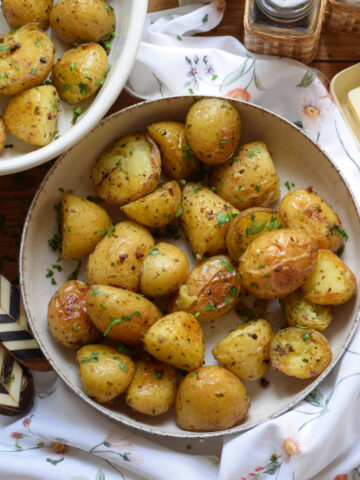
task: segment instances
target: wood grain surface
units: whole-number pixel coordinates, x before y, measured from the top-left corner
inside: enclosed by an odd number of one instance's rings
[[[0,177],[0,272],[10,280],[17,284],[18,278],[18,258],[22,227],[28,207],[37,188],[50,166],[51,162],[25,172]],[[322,35],[320,46],[316,59],[311,65],[322,71],[330,80],[337,72],[355,63],[360,61],[360,36],[349,34],[336,34],[324,31]],[[243,20],[244,4],[243,0],[228,0],[223,20],[219,26],[210,35],[231,35],[242,41],[243,37]],[[140,101],[123,91],[109,112],[114,112],[124,107]],[[156,11],[171,8],[178,6],[177,0],[149,0],[149,11]],[[46,273],[46,267],[44,264],[44,276]]]

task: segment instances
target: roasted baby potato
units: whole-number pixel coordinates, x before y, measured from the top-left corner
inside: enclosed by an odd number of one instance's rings
[[[216,431],[230,428],[242,420],[245,416],[250,406],[250,401],[246,389],[238,378],[231,372],[226,369],[219,366],[212,365],[202,367],[186,375],[179,387],[177,394],[175,405],[175,411],[176,421],[180,428],[192,431]]]
[[[111,224],[111,219],[107,212],[101,207],[95,203],[69,193],[65,193],[62,198],[61,206],[62,216],[62,255],[64,259],[77,258],[90,254],[101,239],[103,233],[107,232]]]
[[[88,291],[86,297],[86,306],[88,314],[91,320],[101,333],[111,339],[131,345],[139,344],[143,336],[150,326],[162,316],[161,311],[151,302],[142,296],[127,290],[105,285],[92,285]]]
[[[227,255],[219,255],[208,259],[195,266],[184,283],[179,290],[174,296],[169,306],[169,312],[180,311],[185,311],[190,313],[195,316],[200,323],[210,321],[220,317],[227,313],[235,307],[238,300],[238,296],[240,289],[240,280],[235,266]]]
[[[177,182],[171,181],[160,186],[152,193],[135,201],[121,207],[121,210],[130,218],[140,224],[149,227],[161,227],[166,225],[172,220],[181,215],[181,191]]]
[[[191,244],[193,250],[199,260],[206,254],[210,255],[226,250],[226,236],[231,220],[240,212],[208,188],[200,184],[188,183],[183,190],[181,222],[184,231]]]
[[[161,362],[156,361],[147,355],[143,355],[140,359],[135,359],[135,375],[126,392],[125,401],[134,410],[143,413],[147,415],[156,416],[166,413],[171,407],[175,400],[177,387],[175,371],[172,367]]]
[[[305,328],[304,327],[320,331],[324,330],[330,323],[332,319],[332,310],[330,306],[316,304],[306,299],[301,289],[299,289],[283,299],[281,303],[284,307],[284,311],[287,323],[293,327]]]
[[[17,138],[32,145],[40,146],[44,146],[50,143],[53,139],[57,131],[57,122],[60,111],[60,101],[56,88],[51,85],[44,85],[23,91],[11,99],[6,108],[4,114],[4,121],[6,128]]]
[[[0,116],[0,152],[2,151],[6,143],[7,136],[6,135],[5,125],[3,120]]]
[[[318,257],[314,269],[309,277],[302,287],[302,289],[305,299],[320,305],[338,305],[347,302],[356,292],[356,280],[355,276],[348,266],[335,254],[329,250],[319,249]]]
[[[119,353],[113,346],[93,344],[82,347],[77,353],[77,359],[79,366],[80,377],[86,393],[100,403],[105,403],[110,401],[124,392],[130,383],[135,373],[135,367],[133,362],[129,356]]]
[[[75,104],[79,103],[95,94],[101,87],[105,80],[108,69],[108,59],[105,51],[99,44],[93,43],[85,43],[65,52],[63,56],[55,63],[51,77],[52,82],[57,89],[61,98],[70,104]]]
[[[241,119],[239,114],[235,107],[228,101],[218,98],[206,98],[198,101],[192,105],[187,114],[185,126],[186,137],[191,148],[194,153],[203,163],[213,165],[218,165],[226,162],[230,159],[237,149],[241,133]]]
[[[95,249],[88,258],[87,269],[87,277],[89,284],[106,284],[137,291],[140,283],[140,268],[143,261],[148,252],[154,247],[155,243],[153,237],[145,228],[130,221],[123,221],[114,226],[110,226],[107,232],[103,231],[104,238],[96,245]]]
[[[165,175],[172,179],[185,179],[199,166],[199,161],[190,147],[187,142],[185,131],[185,125],[179,122],[169,121],[154,123],[147,127],[147,132],[159,147],[161,152],[162,166]]]
[[[52,68],[54,61],[55,48],[49,37],[39,29],[37,23],[30,23],[11,33],[0,35],[0,42],[1,46],[0,55],[0,94],[9,95],[15,95],[25,90],[39,85],[46,79]]]
[[[96,42],[108,40],[111,36],[115,29],[116,23],[115,14],[113,8],[102,0],[60,0],[52,9],[50,15],[50,25],[55,34],[63,41],[69,43],[79,43],[92,41]]]
[[[140,290],[146,295],[153,297],[158,297],[175,292],[186,279],[189,272],[189,262],[185,254],[177,247],[171,244],[164,242],[160,242],[150,251],[142,263],[140,281]]]
[[[267,232],[257,238],[250,244],[240,260],[239,270],[241,277],[242,286],[259,297],[267,299],[276,298],[287,295],[300,287],[308,279],[315,266],[318,250],[315,242],[305,231],[289,229],[281,229]]]
[[[92,170],[92,175],[96,192],[109,203],[123,205],[150,193],[157,187],[161,172],[161,159],[159,149],[149,135],[141,133],[127,136],[120,139],[107,148],[95,165]]]
[[[290,327],[279,331],[275,334],[270,343],[270,354],[271,364],[273,368],[291,376],[298,378],[312,378],[321,374],[327,367],[330,363],[332,358],[332,351],[326,338],[318,331],[311,329],[303,329],[294,327]]]
[[[202,365],[204,358],[204,347],[203,334],[200,325],[193,315],[185,312],[175,312],[163,317],[150,327],[143,339],[144,349],[154,357],[160,361],[178,368],[188,371],[194,370]]]
[[[240,380],[248,382],[260,379],[268,369],[270,365],[270,341],[273,335],[273,330],[269,322],[263,319],[258,319],[244,323],[214,346],[212,351],[215,358],[220,364],[228,369],[236,375]]]
[[[243,254],[250,243],[256,238],[267,231],[282,228],[282,221],[278,213],[274,210],[267,208],[255,207],[243,211],[232,221],[229,227],[226,238],[226,244],[229,255],[235,262],[239,262],[239,258]]]
[[[41,29],[46,30],[48,26],[50,13],[53,4],[53,0],[2,0],[1,7],[4,15],[8,23],[12,29],[17,29],[32,22],[38,22]]]
[[[83,282],[75,280],[67,281],[62,287],[61,286],[52,297],[49,303],[47,317],[49,328],[55,340],[62,345],[68,348],[76,350],[86,344],[98,341],[101,336],[100,332],[92,323],[87,313],[86,304],[86,295],[89,289],[88,285]]]
[[[213,169],[210,180],[211,185],[216,188],[219,195],[240,210],[244,210],[251,207],[258,206],[269,206],[280,198],[280,194],[279,181],[273,163],[272,159],[265,143],[261,141],[256,141],[244,145],[233,155],[232,159],[225,164],[217,167]]]
[[[319,248],[337,251],[342,243],[342,239],[341,235],[342,229],[341,221],[335,212],[322,197],[312,191],[311,187],[305,190],[293,190],[287,193],[282,199],[280,205],[280,215],[286,227],[300,229],[305,231],[314,238]]]

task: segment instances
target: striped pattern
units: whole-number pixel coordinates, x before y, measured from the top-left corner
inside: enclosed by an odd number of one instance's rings
[[[0,346],[0,407],[20,408],[21,394],[21,390],[23,382],[23,371],[21,367],[8,353],[4,348]]]

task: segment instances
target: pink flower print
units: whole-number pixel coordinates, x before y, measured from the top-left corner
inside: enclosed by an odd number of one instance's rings
[[[23,434],[18,432],[12,432],[11,435],[12,438],[17,439],[21,439],[23,438]]]
[[[221,12],[225,10],[226,6],[226,1],[224,0],[217,0],[217,5],[216,7],[219,12]]]
[[[30,425],[31,421],[31,417],[29,418],[27,418],[23,420],[22,424],[24,427],[28,427]]]
[[[113,430],[108,433],[108,434],[105,441],[109,443],[111,447],[116,449],[129,451],[134,450],[134,446],[132,442],[132,438],[131,434],[122,434],[117,430]]]
[[[259,472],[259,471],[263,470],[263,467],[259,466],[255,468],[255,472]]]
[[[348,475],[346,474],[339,474],[333,479],[336,480],[348,480]]]
[[[134,464],[135,464],[139,465],[144,463],[144,459],[140,456],[139,455],[135,455],[132,453],[127,453],[126,456],[126,460]]]
[[[283,447],[286,453],[291,456],[292,455],[298,454],[301,453],[299,446],[295,441],[289,438],[288,438],[283,441]]]
[[[250,102],[251,96],[250,94],[246,89],[236,88],[226,93],[226,97],[243,100],[248,102],[249,100]]]

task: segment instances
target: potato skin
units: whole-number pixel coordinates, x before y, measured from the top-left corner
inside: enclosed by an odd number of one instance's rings
[[[316,304],[306,299],[303,294],[301,288],[286,297],[282,301],[286,320],[289,326],[296,327],[305,327],[319,331],[322,331],[329,326],[332,320],[332,310],[330,306]]]
[[[177,247],[171,244],[164,242],[159,242],[148,254],[145,258],[141,266],[140,289],[144,294],[153,297],[158,297],[175,292],[186,279],[189,272],[189,262],[185,254]]]
[[[332,358],[332,351],[326,338],[320,332],[310,329],[303,329],[294,327],[290,327],[279,331],[275,334],[270,343],[270,354],[271,364],[274,369],[278,370],[287,375],[302,379],[313,378],[321,374],[327,367],[330,363]]]
[[[0,152],[2,151],[6,143],[7,135],[6,136],[5,125],[3,120],[0,116]]]
[[[232,310],[236,305],[238,301],[238,295],[240,291],[240,279],[236,267],[228,256],[224,255],[219,255],[208,259],[195,266],[184,283],[172,299],[168,308],[168,312],[181,311],[185,311],[195,316],[200,323],[206,322],[217,319]]]
[[[4,121],[6,128],[17,138],[32,145],[40,146],[44,146],[50,143],[53,139],[57,130],[57,122],[60,111],[60,102],[58,94],[55,88],[51,85],[42,85],[42,86],[31,88],[20,93],[11,99],[5,110],[4,117]]]
[[[261,378],[269,368],[270,364],[270,341],[273,335],[273,330],[269,322],[264,319],[258,319],[244,323],[237,328],[215,345],[212,351],[215,358],[220,364],[235,374],[240,380],[248,382],[255,381]]]
[[[50,25],[55,34],[63,41],[69,43],[79,43],[92,41],[97,42],[109,39],[116,26],[116,20],[113,8],[102,0],[60,0],[52,9],[50,15]]]
[[[180,428],[192,431],[216,431],[230,428],[244,418],[250,406],[250,401],[246,390],[242,383],[234,374],[223,367],[213,365],[199,368],[198,370],[190,373],[184,378],[178,389],[175,405],[175,411],[176,421]]]
[[[161,159],[158,147],[148,134],[140,134],[129,135],[118,140],[107,148],[96,163],[92,170],[92,175],[96,192],[100,196],[109,203],[123,205],[150,193],[157,187],[161,172]]]
[[[151,302],[145,298],[127,290],[105,285],[96,285],[91,286],[86,295],[86,309],[91,320],[101,333],[108,338],[131,345],[135,345],[140,344],[143,336],[150,326],[159,319],[162,315],[161,311]]]
[[[348,266],[334,253],[329,250],[320,249],[314,270],[302,287],[302,289],[305,299],[321,305],[339,305],[347,302],[356,292],[357,285],[355,276]]]
[[[111,224],[111,219],[107,212],[101,207],[93,202],[87,200],[70,193],[63,194],[61,205],[62,213],[62,255],[64,259],[77,258],[90,254],[102,237],[101,233],[107,230]]]
[[[183,190],[181,223],[184,231],[191,244],[193,250],[196,254],[197,259],[201,260],[205,254],[211,255],[226,250],[226,235],[232,218],[237,215],[239,211],[208,188],[200,184],[188,183]]]
[[[236,150],[238,145],[241,133],[241,119],[239,114],[235,107],[229,102],[225,100],[217,98],[206,98],[196,102],[190,108],[187,114],[185,125],[186,135],[191,148],[199,159],[205,164],[216,165],[222,164],[229,160]]]
[[[139,359],[134,359],[135,369],[135,376],[127,389],[125,398],[126,402],[133,410],[152,416],[157,416],[166,413],[174,403],[177,389],[175,372],[173,368],[161,362],[156,361],[149,356],[144,355]]]
[[[185,179],[199,166],[199,161],[190,147],[187,142],[185,130],[185,124],[179,122],[169,121],[164,121],[151,124],[147,128],[148,133],[160,149],[162,162],[162,168],[166,176],[172,179]]]
[[[140,283],[140,269],[146,254],[153,248],[155,244],[153,237],[145,228],[130,221],[123,221],[112,227],[110,227],[109,231],[100,242],[96,245],[95,249],[88,258],[87,269],[87,277],[89,284],[106,284],[137,291]]]
[[[235,262],[239,262],[239,258],[243,254],[250,243],[256,238],[266,232],[276,229],[282,228],[282,221],[278,213],[274,210],[268,208],[254,207],[243,211],[230,223],[226,238],[226,244],[229,255]]]
[[[289,229],[281,229],[267,232],[257,238],[250,244],[240,260],[239,269],[242,284],[245,288],[259,297],[267,299],[276,298],[287,295],[300,287],[310,275],[315,266],[318,250],[315,242],[305,231]]]
[[[155,228],[164,226],[181,214],[181,190],[177,182],[171,181],[160,186],[153,192],[141,198],[121,207],[121,210],[131,219],[142,225]]]
[[[337,251],[342,243],[342,238],[335,233],[342,230],[342,225],[338,216],[335,212],[322,197],[312,191],[311,187],[305,190],[294,190],[287,193],[282,199],[280,205],[280,214],[286,227],[300,229],[305,231],[316,240],[318,248]]]
[[[54,61],[55,48],[49,37],[39,29],[37,23],[30,23],[11,33],[0,35],[0,43],[4,46],[8,46],[7,50],[0,52],[0,72],[6,72],[6,76],[2,75],[0,79],[0,94],[9,95],[15,95],[25,90],[39,85],[46,79],[52,68]]]
[[[204,345],[203,334],[199,323],[191,314],[184,312],[174,312],[163,317],[150,327],[143,339],[144,349],[150,354],[158,360],[175,367],[188,371],[194,370],[202,365],[204,358]]]
[[[106,77],[108,69],[108,59],[105,51],[99,44],[93,43],[88,43],[80,45],[65,52],[61,58],[55,63],[51,77],[52,82],[57,89],[61,98],[70,104],[77,104],[94,95],[100,88]]]
[[[50,13],[53,4],[53,0],[2,0],[1,7],[4,15],[8,23],[13,30],[32,22],[39,22],[39,28],[46,30],[48,26]]]
[[[47,317],[49,328],[55,340],[59,343],[67,348],[75,350],[85,345],[99,340],[101,334],[89,318],[86,307],[86,295],[89,289],[88,285],[83,282],[75,280],[72,280],[67,282],[57,290],[50,300],[48,307]]]
[[[134,364],[130,357],[120,353],[114,348],[110,346],[93,344],[82,347],[77,353],[77,360],[79,363],[79,370],[81,379],[86,393],[100,403],[105,403],[110,401],[118,396],[125,391],[134,376],[135,370]]]
[[[219,195],[240,210],[243,210],[251,207],[260,206],[265,207],[270,205],[280,198],[280,194],[279,181],[272,160],[265,143],[261,141],[256,141],[244,145],[238,150],[231,160],[224,164],[213,169],[210,180],[211,185],[215,187]]]

